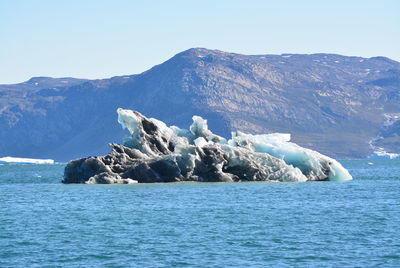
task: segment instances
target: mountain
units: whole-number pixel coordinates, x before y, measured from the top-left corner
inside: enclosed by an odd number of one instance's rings
[[[384,57],[365,58],[326,54],[243,55],[199,48],[181,52],[165,62],[137,75],[119,76],[108,79],[90,80],[82,79],[37,77],[23,83],[11,85],[0,85],[0,156],[13,156],[37,158],[51,158],[61,161],[92,155],[103,154],[109,151],[107,143],[120,142],[126,133],[117,122],[117,107],[136,110],[149,117],[155,117],[171,125],[186,127],[190,124],[192,115],[199,115],[209,120],[210,128],[220,135],[228,137],[233,129],[251,133],[290,132],[294,142],[334,157],[366,157],[379,147],[389,152],[400,152],[400,63]]]

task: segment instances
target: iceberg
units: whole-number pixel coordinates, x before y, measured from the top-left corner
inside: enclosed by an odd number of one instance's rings
[[[9,157],[1,157],[0,159],[0,163],[15,163],[32,164],[54,164],[54,160],[50,159],[41,159],[23,158],[11,157],[7,156]]]
[[[65,168],[63,183],[109,184],[114,183],[130,184],[135,183],[178,182],[183,181],[216,182],[261,181],[278,182],[335,181],[344,181],[353,179],[348,171],[336,160],[309,149],[304,148],[290,141],[290,134],[279,133],[259,135],[246,134],[238,131],[232,132],[232,137],[228,140],[213,133],[208,127],[207,120],[197,116],[193,116],[193,122],[188,129],[182,129],[176,126],[168,126],[163,122],[153,118],[148,118],[138,112],[119,108],[118,112],[118,121],[124,129],[129,130],[129,135],[123,139],[123,144],[109,144],[112,149],[110,153],[104,156],[89,157],[70,161]]]

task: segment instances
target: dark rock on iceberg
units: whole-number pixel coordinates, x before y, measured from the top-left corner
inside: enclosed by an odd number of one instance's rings
[[[177,182],[182,181],[217,182],[256,181],[300,181],[348,180],[352,177],[337,161],[312,150],[306,149],[290,142],[290,134],[278,134],[252,135],[239,132],[232,133],[232,137],[229,141],[215,134],[208,130],[207,121],[197,116],[193,116],[193,123],[188,130],[167,126],[162,122],[152,118],[147,118],[136,111],[118,109],[118,120],[121,125],[129,130],[130,134],[124,141],[124,145],[110,144],[112,149],[109,154],[99,157],[91,157],[70,161],[65,169],[63,183],[109,184],[114,183],[128,184],[137,183]]]

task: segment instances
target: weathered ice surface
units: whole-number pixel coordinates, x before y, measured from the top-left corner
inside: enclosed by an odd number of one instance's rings
[[[312,150],[306,149],[290,142],[290,134],[278,134],[252,135],[239,132],[232,132],[232,138],[228,140],[212,133],[208,128],[207,121],[200,117],[194,115],[192,124],[188,130],[173,126],[169,127],[161,121],[151,118],[147,118],[138,112],[130,110],[118,109],[118,122],[129,131],[130,135],[125,138],[124,145],[110,144],[112,149],[109,154],[99,157],[91,157],[70,161],[65,169],[63,183],[107,184],[116,183],[128,184],[135,183],[176,182],[183,181],[216,182],[255,181],[292,181],[296,182],[336,180],[352,180],[351,175],[337,161]]]

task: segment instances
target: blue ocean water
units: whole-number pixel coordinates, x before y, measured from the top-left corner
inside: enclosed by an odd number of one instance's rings
[[[0,267],[245,267],[400,267],[400,160],[347,160],[342,162],[355,178],[349,182],[271,183],[202,183],[115,185],[64,185],[60,183],[64,165],[0,165]]]

